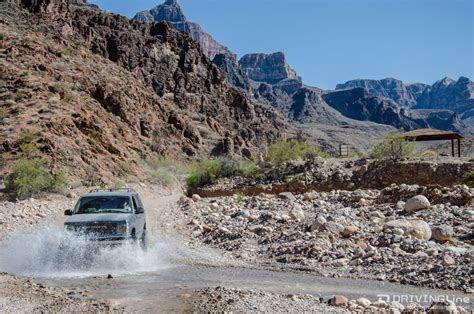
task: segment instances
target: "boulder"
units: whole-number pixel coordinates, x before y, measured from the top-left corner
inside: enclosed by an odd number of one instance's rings
[[[298,205],[294,205],[293,209],[292,209],[289,213],[290,218],[297,221],[301,221],[304,220],[305,217],[303,209]]]
[[[357,302],[355,303],[365,308],[369,307],[371,305],[371,301],[365,298],[361,297],[362,298],[358,298],[355,302]]]
[[[320,231],[324,229],[324,226],[327,222],[326,218],[322,217],[324,216],[319,215],[316,220],[317,221],[314,221],[310,228],[311,232],[316,231]]]
[[[455,264],[455,262],[454,258],[447,254],[446,253],[443,257],[442,261],[442,265],[446,267],[447,267],[451,266]]]
[[[308,192],[303,195],[303,200],[305,201],[309,201],[316,200],[318,197],[318,193],[315,191],[310,191],[312,192]]]
[[[329,304],[335,306],[347,306],[348,304],[348,299],[344,296],[340,295],[336,295],[332,298],[330,299]]]
[[[334,234],[340,234],[343,232],[344,228],[344,226],[338,223],[334,222],[329,222],[324,225],[325,230]]]
[[[200,201],[201,199],[201,197],[197,194],[193,194],[192,196],[192,200],[196,202]]]
[[[435,226],[431,226],[432,235],[431,239],[438,241],[447,241],[451,239],[454,235],[454,231],[452,227],[447,225],[437,225]]]
[[[409,199],[405,204],[404,208],[406,212],[413,212],[426,209],[429,209],[431,205],[429,201],[425,196],[421,195],[417,195]]]
[[[350,225],[352,226],[345,226],[341,234],[345,237],[350,237],[355,233],[358,231],[357,227]]]
[[[279,193],[278,196],[279,198],[289,200],[295,200],[295,196],[290,192],[281,192],[283,193]]]
[[[405,236],[410,236],[422,240],[430,240],[432,235],[430,226],[425,221],[421,220],[408,220],[400,219],[398,220],[394,220],[387,222],[384,226],[384,232],[389,233],[393,233],[393,229],[399,229],[403,230]]]
[[[459,313],[459,312],[456,306],[452,301],[448,300],[441,302],[436,302],[432,303],[432,304],[428,310],[427,313],[432,314],[454,314]]]

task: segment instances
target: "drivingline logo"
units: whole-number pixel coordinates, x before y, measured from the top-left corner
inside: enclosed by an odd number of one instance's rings
[[[382,301],[388,303],[392,302],[405,303],[424,303],[441,302],[450,301],[456,304],[470,304],[470,297],[462,297],[451,295],[431,295],[427,294],[415,295],[395,295],[377,294],[378,301]]]

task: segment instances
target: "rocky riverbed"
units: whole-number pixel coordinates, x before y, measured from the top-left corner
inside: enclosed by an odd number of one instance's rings
[[[55,195],[51,194],[41,199],[32,198],[25,200],[15,202],[7,201],[0,202],[0,241],[10,233],[19,229],[33,227],[45,218],[50,218],[55,216],[74,206],[76,194],[72,192],[66,195]]]
[[[434,302],[427,306],[423,306],[415,303],[411,303],[404,305],[396,301],[386,302],[381,300],[373,302],[363,297],[351,300],[342,295],[336,295],[327,300],[310,295],[280,294],[262,291],[255,289],[250,290],[234,289],[229,289],[221,287],[200,290],[197,294],[200,297],[196,299],[195,304],[196,308],[203,311],[209,311],[209,309],[219,309],[219,311],[242,313],[250,312],[259,313],[271,313],[275,312],[292,313],[312,312],[319,313],[389,313],[393,314],[406,313],[470,313],[464,308],[456,305],[451,301],[444,301]]]
[[[61,312],[65,313],[69,312],[96,313],[120,313],[124,311],[121,307],[112,305],[107,300],[96,300],[91,298],[91,293],[87,290],[74,288],[70,289],[52,288],[27,278],[23,278],[0,274],[0,312],[5,313],[56,313]]]
[[[436,288],[451,289],[472,292],[472,273],[474,258],[473,236],[474,224],[474,209],[471,205],[474,190],[462,185],[451,188],[441,187],[428,187],[404,184],[391,186],[382,190],[368,190],[320,192],[309,192],[298,196],[288,192],[277,195],[241,196],[202,199],[198,195],[180,200],[180,208],[186,215],[189,222],[189,233],[194,242],[199,242],[228,251],[237,258],[282,267],[290,267],[318,272],[325,276],[365,278]]]

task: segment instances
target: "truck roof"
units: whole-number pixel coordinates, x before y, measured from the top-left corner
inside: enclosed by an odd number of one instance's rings
[[[91,190],[90,192],[83,195],[80,197],[93,196],[126,196],[126,197],[138,195],[139,194],[135,191],[131,189],[98,189],[94,190]]]

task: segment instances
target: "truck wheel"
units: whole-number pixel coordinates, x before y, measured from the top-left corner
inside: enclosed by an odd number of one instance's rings
[[[145,228],[140,239],[140,246],[142,249],[142,250],[146,251],[147,247],[147,242],[146,235],[147,233]]]

